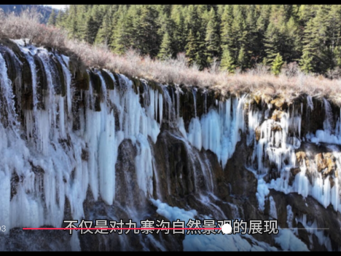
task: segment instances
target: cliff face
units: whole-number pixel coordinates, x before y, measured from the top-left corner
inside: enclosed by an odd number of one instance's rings
[[[282,97],[272,98],[257,92],[252,95],[222,95],[216,91],[179,85],[166,85],[113,73],[107,70],[86,69],[72,59],[57,52],[25,45],[23,41],[2,40],[0,46],[0,150],[2,158],[0,165],[0,225],[6,225],[6,231],[0,234],[0,250],[243,250],[340,250],[341,206],[340,200],[341,136],[341,110],[325,99],[316,99],[303,94],[289,103]],[[191,219],[203,220],[208,218],[216,220],[278,220],[279,234],[191,235],[165,235],[163,231],[151,234],[98,234],[94,235],[65,231],[23,231],[22,227],[66,227],[62,220],[111,220],[127,222],[131,220],[141,227],[141,220],[187,221]]]

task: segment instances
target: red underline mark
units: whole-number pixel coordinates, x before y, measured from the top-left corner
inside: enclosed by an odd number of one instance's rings
[[[221,228],[21,228],[24,230],[102,230],[100,229],[109,230],[221,230]]]

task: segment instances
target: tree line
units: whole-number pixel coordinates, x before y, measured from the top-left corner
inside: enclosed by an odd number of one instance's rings
[[[197,65],[202,70],[218,64],[221,70],[226,70],[233,73],[237,69],[244,71],[260,64],[272,67],[273,73],[278,74],[282,65],[296,62],[302,71],[323,74],[341,68],[341,5],[71,5],[66,11],[52,12],[48,24],[67,29],[70,37],[85,41],[91,44],[105,44],[115,53],[122,54],[130,48],[136,49],[141,55],[149,55],[153,58],[163,59],[174,58],[181,52],[185,52],[189,65]]]

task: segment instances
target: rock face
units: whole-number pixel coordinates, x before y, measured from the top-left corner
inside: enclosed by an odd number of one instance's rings
[[[21,40],[1,40],[0,46],[0,151],[2,158],[0,165],[0,225],[7,227],[0,235],[0,250],[247,250],[340,250],[341,206],[340,196],[341,138],[340,108],[324,99],[320,100],[303,94],[290,103],[280,96],[273,98],[267,95],[223,95],[219,92],[182,85],[164,85],[138,78],[132,78],[106,70],[88,69],[60,53],[24,44]],[[167,235],[165,231],[155,230],[149,235],[147,231],[125,230],[109,230],[100,235],[94,231],[55,231],[26,231],[22,227],[66,227],[64,220],[75,220],[83,225],[121,227],[133,222],[138,229],[148,221],[154,222],[150,227],[157,227],[163,221],[173,223],[177,220],[184,221],[187,228],[194,219],[202,221],[213,220],[220,225],[222,220],[263,220],[277,220],[279,234],[253,234],[249,228],[244,236],[240,232],[233,235],[194,235],[195,231]],[[236,221],[231,225],[236,228]]]

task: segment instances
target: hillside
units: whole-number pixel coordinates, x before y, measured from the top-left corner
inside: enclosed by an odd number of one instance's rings
[[[196,65],[201,71],[214,65],[231,73],[253,69],[260,64],[271,66],[273,74],[279,72],[281,66],[298,65],[301,70],[307,73],[312,72],[328,77],[338,78],[341,74],[341,61],[340,57],[341,47],[341,5],[315,5],[293,4],[264,5],[254,4],[247,5],[231,4],[221,5],[211,4],[189,5],[134,5],[114,4],[112,5],[71,5],[69,9],[59,15],[56,20],[57,26],[66,29],[71,38],[76,38],[92,44],[106,44],[111,51],[120,54],[132,48],[141,54],[160,59],[175,58],[178,53],[185,52],[188,59],[189,65]]]
[[[20,13],[26,10],[32,11],[33,10],[40,14],[40,22],[44,24],[46,24],[49,18],[52,11],[52,8],[41,5],[0,5],[0,9],[2,9],[6,14],[13,13],[17,15],[20,15]],[[56,14],[58,11],[59,10],[55,10]]]
[[[39,17],[36,15],[25,14],[20,17],[10,14],[8,17],[0,20],[0,38],[27,38],[32,43],[38,46],[42,45],[51,48],[57,49],[64,53],[72,56],[84,66],[89,67],[105,68],[114,72],[125,74],[131,77],[139,77],[149,79],[159,83],[172,84],[182,84],[188,86],[194,86],[216,90],[220,91],[224,94],[233,93],[231,94],[249,93],[264,97],[268,100],[271,98],[285,98],[288,102],[302,94],[308,95],[321,99],[325,97],[337,105],[341,105],[341,89],[339,79],[330,79],[312,74],[307,74],[299,70],[298,66],[289,66],[282,70],[281,74],[277,75],[273,75],[267,66],[259,65],[254,69],[244,72],[240,72],[233,74],[225,71],[221,71],[215,66],[200,72],[197,66],[188,66],[188,58],[183,54],[178,54],[176,59],[170,59],[162,61],[145,56],[140,56],[136,51],[130,50],[124,54],[120,55],[113,53],[104,45],[98,45],[92,46],[86,42],[73,39],[69,39],[65,30],[51,26],[47,26],[39,24]]]

